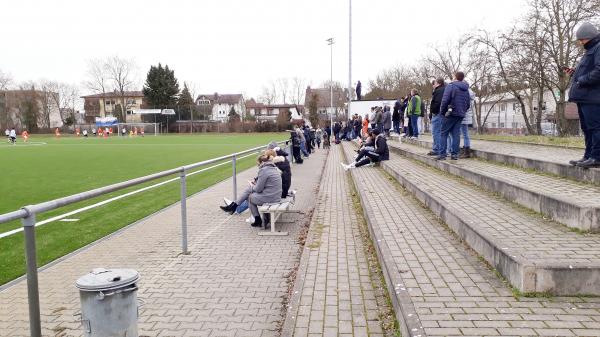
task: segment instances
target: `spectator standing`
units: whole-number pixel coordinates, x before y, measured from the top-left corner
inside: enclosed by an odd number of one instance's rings
[[[417,89],[411,89],[411,97],[409,101],[407,109],[407,113],[409,117],[410,128],[412,128],[412,138],[418,138],[419,134],[418,123],[421,115],[422,101]]]
[[[383,124],[383,128],[385,137],[389,137],[390,135],[390,131],[392,127],[392,119],[391,110],[389,106],[385,106],[383,110],[383,116],[382,114]]]
[[[395,103],[394,105],[392,117],[393,129],[395,133],[400,134],[400,119],[401,121],[400,114],[402,104],[399,98]]]
[[[315,139],[317,147],[318,148],[320,149],[322,138],[323,140],[323,130],[320,128],[318,126],[315,132]]]
[[[339,122],[335,122],[333,128],[333,132],[335,139],[336,144],[339,143],[339,134],[341,130],[341,126]]]
[[[470,89],[468,89],[470,99],[469,100],[469,106],[467,110],[464,118],[461,124],[461,133],[463,140],[463,146],[462,150],[460,154],[460,158],[470,158],[471,156],[470,147],[469,126],[472,125],[473,119],[473,103],[475,99],[475,93]]]
[[[447,139],[450,134],[452,138],[451,157],[452,160],[457,160],[460,147],[460,133],[461,123],[465,116],[470,104],[469,85],[464,79],[464,73],[460,71],[455,73],[454,81],[448,85],[444,92],[441,104],[440,112],[443,116],[441,132],[440,151],[437,160],[445,160],[447,155]]]
[[[363,138],[367,137],[369,129],[369,116],[367,115],[363,121],[362,123],[362,127],[361,134],[362,138]]]
[[[433,143],[432,150],[427,155],[438,156],[440,152],[441,132],[441,128],[443,117],[440,113],[440,109],[443,96],[446,86],[443,78],[437,78],[433,83],[433,89],[432,98],[430,106],[430,113],[432,132]]]
[[[376,107],[375,113],[376,111],[375,118],[375,129],[379,130],[380,133],[384,132],[383,131],[383,111],[381,107]]]
[[[600,35],[598,29],[592,24],[588,22],[583,22],[576,32],[576,39],[583,48],[585,52],[576,69],[568,68],[563,69],[568,73],[572,75],[570,92],[569,93],[569,101],[577,103],[578,110],[581,128],[584,134],[585,146],[585,151],[582,159],[570,161],[570,164],[585,168],[600,167]]]
[[[356,90],[357,100],[359,100],[359,102],[362,98],[362,85],[360,81],[358,81],[356,86]]]

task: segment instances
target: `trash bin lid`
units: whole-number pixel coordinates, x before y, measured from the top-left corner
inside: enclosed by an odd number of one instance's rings
[[[139,274],[136,270],[130,269],[117,269],[95,268],[89,273],[79,278],[76,283],[77,288],[83,291],[99,291],[110,290],[124,287],[136,282],[139,278]]]

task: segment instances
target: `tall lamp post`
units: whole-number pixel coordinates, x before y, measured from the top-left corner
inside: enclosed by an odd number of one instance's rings
[[[350,117],[350,104],[352,100],[352,0],[349,0],[349,67],[348,90],[348,100],[347,113],[348,115],[346,116],[349,121]]]
[[[332,71],[332,64],[333,60],[332,53],[332,49],[334,42],[334,38],[330,38],[325,41],[327,41],[329,46],[330,46],[330,128],[333,133],[333,90]]]

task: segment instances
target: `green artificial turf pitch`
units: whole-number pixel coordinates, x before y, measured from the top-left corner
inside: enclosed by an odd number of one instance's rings
[[[138,177],[263,145],[273,140],[285,140],[287,133],[262,133],[258,134],[218,134],[150,136],[130,138],[126,137],[90,138],[63,137],[59,139],[33,135],[28,145],[23,144],[20,138],[16,146],[0,143],[0,160],[2,167],[0,178],[0,214],[16,210],[23,206],[43,202]],[[68,217],[80,220],[73,222],[55,221],[36,228],[38,266],[41,266],[92,242],[148,215],[179,201],[179,183],[174,182]],[[23,232],[0,239],[0,285],[24,274],[25,266]],[[225,165],[187,178],[187,191],[190,195],[231,176],[231,164]],[[159,180],[37,215],[39,221],[159,182]],[[238,171],[255,165],[255,156],[238,161]],[[0,224],[0,233],[20,227],[20,222]]]

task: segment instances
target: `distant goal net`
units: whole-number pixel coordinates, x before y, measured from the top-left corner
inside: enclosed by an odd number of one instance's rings
[[[156,136],[160,134],[160,123],[119,123],[117,126],[119,136],[143,136],[148,135],[148,136],[152,135]]]

